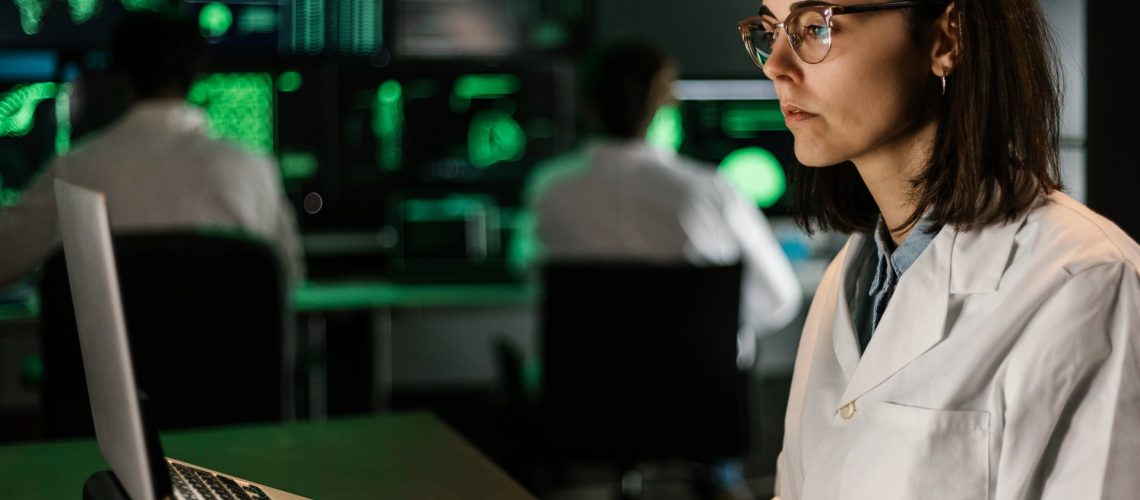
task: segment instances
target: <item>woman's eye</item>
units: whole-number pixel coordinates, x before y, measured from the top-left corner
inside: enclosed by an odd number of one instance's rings
[[[818,25],[809,25],[804,27],[804,31],[805,38],[818,40],[828,38],[829,34],[829,30],[826,26]]]

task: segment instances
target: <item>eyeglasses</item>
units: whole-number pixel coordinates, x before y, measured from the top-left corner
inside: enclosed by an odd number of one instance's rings
[[[773,16],[764,14],[767,9],[763,7],[759,14],[745,19],[739,23],[738,28],[747,52],[756,66],[762,68],[772,54],[779,30],[783,29],[793,50],[801,60],[809,64],[815,64],[824,60],[830,51],[832,43],[831,30],[831,18],[838,15],[890,10],[917,6],[924,2],[914,1],[893,1],[882,3],[845,6],[827,5],[816,5],[793,9],[783,23],[778,23]]]

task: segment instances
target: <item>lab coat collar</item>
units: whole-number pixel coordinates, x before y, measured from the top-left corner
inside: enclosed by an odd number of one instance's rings
[[[1016,235],[1029,216],[1025,215],[1013,222],[988,226],[965,232],[954,230],[956,234],[951,264],[950,294],[970,294],[996,291],[1013,249]]]
[[[969,231],[959,231],[951,227],[944,227],[901,279],[868,348],[860,358],[845,292],[853,265],[859,261],[864,235],[854,234],[849,241],[840,275],[838,306],[832,327],[835,353],[840,365],[848,378],[848,383],[836,407],[836,411],[867,393],[888,379],[912,361],[942,341],[946,333],[945,323],[951,295],[990,292],[996,290],[1014,247],[1015,236],[1027,219],[1027,215],[1012,223],[986,226]]]
[[[847,380],[851,380],[860,361],[861,354],[853,324],[853,319],[850,313],[850,304],[847,299],[849,294],[848,289],[854,286],[858,268],[857,264],[867,257],[866,253],[874,251],[872,245],[868,245],[866,235],[862,233],[855,233],[848,241],[846,248],[843,252],[844,261],[840,271],[839,291],[836,310],[832,329],[833,335],[832,341],[835,353],[840,366]]]
[[[182,99],[151,99],[139,101],[127,110],[120,123],[121,128],[131,129],[160,130],[185,132],[205,130],[207,126],[207,120],[205,114],[202,110],[187,103]]]
[[[655,160],[659,163],[666,163],[670,157],[676,156],[676,153],[652,146],[643,139],[629,139],[595,138],[588,142],[587,149],[593,160],[592,165],[605,167],[614,166],[621,167],[625,165],[632,159],[638,159]]]

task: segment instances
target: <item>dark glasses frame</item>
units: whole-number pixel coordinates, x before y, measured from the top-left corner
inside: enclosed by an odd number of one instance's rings
[[[823,17],[826,27],[830,30],[832,17],[839,15],[881,11],[919,6],[925,2],[910,0],[905,0],[880,3],[843,6],[837,5],[814,5],[802,7],[792,10],[783,22],[775,23],[773,27],[772,36],[777,36],[779,31],[783,30],[790,45],[796,55],[807,64],[816,64],[823,61],[831,51],[830,36],[823,55],[816,60],[810,60],[800,53],[799,48],[802,44],[802,34],[789,32],[787,25],[792,19],[806,11],[815,11]],[[775,19],[772,15],[764,16],[766,8],[762,8],[757,15],[746,18],[738,23],[738,30],[749,56],[757,67],[762,68],[764,63],[771,55],[771,51],[758,51],[753,41],[753,32],[758,31],[768,33],[763,27],[763,19]]]

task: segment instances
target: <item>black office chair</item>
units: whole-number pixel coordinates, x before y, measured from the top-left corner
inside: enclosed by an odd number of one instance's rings
[[[214,232],[183,232],[175,233],[145,233],[115,236],[113,241],[122,299],[138,385],[146,398],[151,420],[160,429],[166,429],[289,419],[293,416],[293,402],[295,338],[289,314],[287,287],[276,253],[264,242],[239,235]],[[40,331],[44,373],[41,395],[47,437],[66,437],[94,435],[66,265],[61,251],[47,262],[39,290],[42,302]]]
[[[543,366],[540,409],[547,446],[556,459],[603,460],[628,470],[642,461],[677,458],[705,461],[745,455],[750,441],[747,377],[737,366],[742,266],[651,265],[623,263],[554,263],[545,268],[541,323]]]

